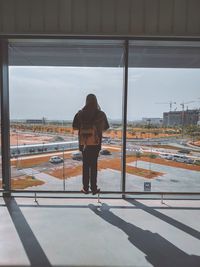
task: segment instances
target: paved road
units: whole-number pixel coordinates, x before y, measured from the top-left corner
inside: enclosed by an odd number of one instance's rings
[[[45,184],[38,186],[34,186],[27,189],[36,190],[63,190],[63,181],[55,177],[50,175],[43,172],[39,172],[34,170],[35,169],[28,168],[26,169],[21,170],[21,172],[25,174],[34,176],[35,178],[44,182]]]

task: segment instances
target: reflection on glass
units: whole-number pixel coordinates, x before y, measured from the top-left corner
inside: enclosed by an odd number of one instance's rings
[[[200,105],[199,93],[200,73],[200,65],[193,68],[186,68],[194,63],[190,57],[191,50],[187,51],[187,46],[184,47],[188,60],[184,61],[184,54],[181,47],[174,47],[172,42],[168,50],[167,45],[159,47],[160,44],[148,47],[144,41],[140,48],[137,43],[130,47],[130,57],[132,58],[129,68],[128,117],[127,146],[126,191],[181,192],[200,192],[200,181],[199,177],[200,173]],[[177,56],[179,53],[183,53],[182,58]],[[175,49],[177,54],[173,57]],[[143,48],[146,47],[145,54]],[[132,59],[135,58],[136,62]]]
[[[10,118],[11,167],[12,185],[12,189],[39,190],[63,190],[68,191],[75,190],[79,191],[82,187],[82,163],[78,149],[78,139],[77,132],[73,131],[72,126],[72,120],[76,112],[84,106],[87,94],[92,93],[96,95],[101,108],[107,115],[111,128],[103,134],[103,139],[102,150],[99,157],[98,172],[98,186],[103,190],[120,191],[121,175],[121,130],[122,126],[121,117],[123,70],[121,63],[122,47],[113,45],[109,46],[104,45],[81,47],[66,44],[65,49],[57,49],[57,53],[61,53],[55,60],[63,65],[62,55],[70,60],[70,64],[75,64],[76,66],[47,66],[56,61],[51,61],[51,59],[47,62],[45,57],[38,61],[43,66],[9,66],[9,73],[10,99]],[[13,49],[13,44],[10,48],[10,63],[16,60],[15,65],[23,59],[23,63],[28,62],[27,59],[19,58],[24,53],[17,53],[19,47]],[[68,49],[74,52],[73,57],[68,51]],[[38,58],[30,59],[35,63]],[[83,66],[88,64],[93,66]],[[24,50],[23,45],[20,49]]]

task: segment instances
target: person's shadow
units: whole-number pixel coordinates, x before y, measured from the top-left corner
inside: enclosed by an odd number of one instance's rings
[[[189,255],[171,243],[160,235],[147,230],[144,230],[132,224],[125,221],[110,211],[110,207],[106,204],[102,204],[102,206],[98,207],[92,204],[89,204],[88,207],[97,215],[107,222],[117,227],[127,234],[129,240],[132,244],[146,255],[146,260],[150,263],[155,267],[200,267],[200,256],[193,255]]]

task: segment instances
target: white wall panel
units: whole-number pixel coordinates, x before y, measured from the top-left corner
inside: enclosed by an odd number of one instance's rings
[[[87,0],[74,0],[71,2],[72,6],[72,31],[73,33],[77,33],[81,34],[83,33],[87,33],[87,12],[88,4]]]
[[[200,32],[200,0],[0,0],[0,33],[54,33],[90,35],[155,35],[161,36],[168,35],[172,35],[199,36]]]
[[[115,21],[116,3],[118,1],[112,0],[104,0],[100,1],[102,2],[102,32],[106,34],[108,34],[112,33],[116,34],[116,25]]]
[[[130,21],[130,15],[131,17],[130,8],[130,1],[128,0],[117,0],[116,7],[116,21],[115,19],[116,26],[116,30],[118,34],[127,34],[129,33]],[[123,20],[121,19],[122,17],[123,19]]]
[[[11,33],[16,31],[15,22],[16,22],[15,20],[16,12],[15,7],[16,9],[16,4],[15,0],[8,0],[4,2],[3,1],[2,10],[2,19],[3,31],[6,32]]]
[[[159,13],[159,22],[158,20],[159,33],[163,33],[168,35],[168,34],[172,33],[173,25],[172,26],[173,21],[174,11],[174,0],[160,0],[159,6],[160,4]]]
[[[101,31],[101,0],[88,0],[88,18],[87,22],[88,32],[94,33],[98,32],[99,34]]]
[[[51,0],[45,0],[44,17],[44,27],[45,31],[50,32],[54,32],[58,31],[59,27],[58,15],[59,9],[59,1]]]
[[[144,2],[145,8],[145,33],[150,34],[156,34],[158,30],[158,16],[159,8],[158,10],[159,4],[159,0],[145,0],[145,4]]]
[[[21,32],[28,32],[30,28],[30,10],[31,12],[29,1],[25,0],[18,0],[16,6],[16,26],[15,24],[16,31]]]
[[[31,7],[30,24],[30,32],[34,32],[32,33],[39,32],[37,33],[45,32],[44,25],[44,11],[45,7],[44,4],[45,4],[44,0],[38,0],[34,1],[31,1]]]
[[[2,5],[3,7],[2,1],[0,1],[0,32],[3,32],[3,21],[2,16],[3,12],[2,7],[3,9]]]
[[[188,32],[192,34],[198,34],[200,31],[200,1],[198,0],[190,0],[192,1],[188,1],[188,16],[187,31]]]
[[[145,26],[145,22],[144,18],[145,10],[144,8],[145,0],[131,0],[130,5],[131,14],[130,23],[130,33],[133,34],[139,34],[139,35],[144,33]]]
[[[59,7],[60,8],[59,13],[58,20],[59,18],[59,26],[60,32],[67,33],[71,33],[72,29],[72,8],[71,10],[72,4],[70,3],[74,0],[60,0]]]
[[[187,11],[187,4],[188,0],[175,0],[174,5],[174,10],[173,27],[173,33],[176,34],[182,34],[187,31],[186,30],[187,16],[186,17]]]

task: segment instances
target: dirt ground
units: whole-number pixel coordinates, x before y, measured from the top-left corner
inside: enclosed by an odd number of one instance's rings
[[[164,174],[162,173],[153,171],[145,169],[133,167],[131,166],[127,166],[126,171],[128,173],[140,176],[146,178],[151,179]],[[107,169],[107,168],[116,170],[121,171],[121,159],[119,158],[116,158],[112,159],[102,159],[98,161],[98,171],[99,171],[103,169]],[[82,163],[81,165],[68,168],[65,169],[65,177],[68,178],[79,175],[81,175],[82,171]],[[63,177],[63,170],[61,167],[60,169],[52,170],[48,172],[46,172],[60,179],[64,178]],[[134,161],[136,159],[132,159],[131,161],[130,157],[126,163]]]
[[[11,131],[10,137],[10,141],[11,145],[17,145],[30,144],[45,143],[52,142],[53,138],[52,135],[32,133],[18,132]],[[51,155],[40,155],[37,157],[23,158],[11,160],[11,165],[15,167],[18,163],[18,167],[23,168],[28,168],[38,166],[49,161]],[[146,156],[141,156],[138,160],[149,162],[156,163],[168,166],[176,167],[185,169],[192,170],[200,171],[200,166],[186,164],[173,161],[166,160],[161,158],[151,159]],[[44,183],[29,176],[20,176],[22,177],[12,178],[12,188],[19,189],[23,189],[31,186],[40,185]],[[137,129],[133,132],[127,132],[127,138],[154,138],[174,136],[173,134],[166,134],[162,133],[156,134],[152,131],[151,133],[145,130],[141,131],[141,129]],[[98,169],[99,170],[108,168],[121,171],[121,159],[118,155],[116,158],[110,158],[106,159],[105,157],[99,160]],[[127,173],[136,175],[150,179],[152,179],[158,176],[163,175],[163,173],[156,172],[131,166],[126,166]],[[82,162],[73,165],[70,167],[66,167],[65,170],[66,178],[68,178],[82,174]],[[110,130],[103,135],[112,138],[121,138],[122,130]],[[63,178],[63,172],[62,168],[58,168],[48,172],[48,173],[58,178]],[[119,152],[121,148],[120,146],[116,146],[112,148],[110,145],[104,147],[112,152]],[[127,163],[135,161],[137,159],[133,156],[127,156]],[[71,153],[65,153],[65,159],[71,158]],[[200,141],[196,141],[194,145],[200,146]],[[170,146],[165,146],[165,148],[175,148]],[[59,154],[55,153],[62,157],[63,153],[62,152]],[[72,129],[70,129],[70,133],[73,133]],[[2,185],[0,181],[0,188]]]
[[[10,145],[17,145],[18,142],[18,145],[31,144],[36,144],[41,143],[39,144],[46,143],[51,142],[52,138],[53,137],[45,135],[40,135],[33,133],[34,134],[25,133],[21,133],[11,132],[10,137]]]
[[[24,189],[32,186],[36,186],[43,185],[44,183],[44,182],[34,178],[34,179],[30,176],[19,176],[16,178],[12,178],[11,181],[11,188],[14,189]],[[0,180],[0,188],[2,187],[2,183]]]
[[[200,146],[200,140],[195,142],[194,141],[194,145],[198,146],[199,148]]]
[[[11,145],[22,144],[29,144],[44,143],[51,142],[53,137],[49,135],[33,133],[11,132],[11,140],[10,138]],[[11,165],[14,166],[18,165],[18,167],[23,168],[27,168],[31,167],[38,166],[49,161],[51,155],[40,155],[37,157],[23,158],[11,160]],[[151,159],[146,156],[141,156],[139,160],[175,167],[191,170],[195,170],[200,171],[200,166],[186,164],[173,161],[166,160],[161,158]],[[121,160],[118,155],[116,158],[100,159],[98,166],[98,170],[100,170],[108,168],[121,171]],[[126,169],[127,173],[134,174],[146,178],[152,179],[158,176],[162,175],[162,173],[152,171],[131,166],[127,166]],[[13,188],[25,188],[29,186],[35,185],[39,185],[44,182],[38,181],[28,177],[28,178],[19,177],[12,180]],[[132,133],[128,133],[128,138],[147,138],[172,136],[173,135],[163,134],[156,135],[153,133],[139,132],[139,130]],[[82,174],[82,163],[80,163],[70,167],[66,167],[65,170],[66,178],[68,178]],[[116,131],[112,130],[105,133],[105,136],[113,138],[121,138],[121,130]],[[58,178],[63,178],[63,171],[61,167],[49,171],[50,174]],[[108,149],[112,152],[119,152],[121,148],[120,146],[114,147],[113,148],[109,145],[104,148]],[[127,156],[127,163],[135,161],[137,159],[133,156]],[[71,153],[65,153],[65,159],[71,158]],[[200,140],[195,144],[200,146]],[[62,157],[63,153],[62,152],[59,154],[55,153]],[[170,146],[165,146],[165,148],[173,148]]]
[[[159,133],[149,132],[144,130],[140,130],[133,133],[129,132],[127,132],[127,137],[128,139],[133,138],[138,138],[142,139],[149,138],[157,138],[170,137],[177,136],[177,134],[173,134]],[[105,132],[104,135],[105,137],[116,138],[121,139],[122,137],[122,131],[120,130],[114,131],[116,130],[111,130],[113,131]]]
[[[49,126],[43,128],[44,132],[43,134],[39,134],[35,132],[31,133],[29,133],[23,132],[18,129],[19,130],[11,130],[10,137],[10,144],[13,145],[20,145],[27,144],[46,143],[52,141],[53,137],[49,135],[46,134]],[[139,129],[134,129],[134,131],[128,131],[127,134],[127,138],[153,138],[168,137],[177,136],[177,134],[172,133],[170,134],[162,133],[162,131],[158,132],[158,131],[153,129],[151,130],[143,129],[137,128]],[[77,135],[77,131],[73,131],[72,128],[60,127],[54,127],[56,130],[56,132],[51,134],[57,135],[56,134],[72,135],[72,133],[75,137]],[[122,130],[117,129],[115,130],[109,130],[104,133],[105,138],[106,137],[115,138],[122,138]]]
[[[200,171],[200,166],[186,164],[167,160],[158,158],[154,159],[150,159],[149,157],[143,156],[139,158],[139,160],[163,165],[168,166],[180,168],[190,170]],[[132,174],[151,179],[161,175],[163,175],[163,173],[161,173],[157,172],[130,166],[126,166],[126,172]],[[108,168],[121,171],[121,160],[120,158],[116,158],[114,159],[109,159],[99,160],[98,165],[98,170],[104,169]],[[82,166],[80,165],[81,166],[77,166],[65,169],[66,178],[68,178],[79,175],[82,173]],[[63,171],[62,169],[58,169],[48,172],[48,173],[58,178],[62,179]],[[136,161],[136,158],[133,156],[127,156],[126,162],[128,163]]]
[[[181,168],[191,170],[195,170],[200,171],[200,166],[189,164],[177,162],[170,160],[160,159],[162,158],[149,159],[149,157],[145,156],[143,156],[138,159],[140,160],[147,161],[147,162],[151,161],[152,163],[156,163],[169,166]],[[48,156],[44,155],[43,156],[41,155],[42,156],[32,158],[32,157],[24,159],[23,158],[23,157],[18,160],[18,164],[20,167],[21,168],[26,168],[36,166],[49,161],[50,157],[48,154]],[[131,162],[136,160],[137,159],[133,156],[127,156],[127,162]],[[11,163],[12,166],[16,166],[17,162],[17,159],[13,159],[12,158]],[[66,158],[64,159],[71,158],[71,153],[67,153],[67,151],[64,156]],[[118,158],[112,160],[112,162],[110,161],[108,162],[113,164],[115,161],[120,159]],[[116,152],[116,150],[112,148],[108,147],[111,152]],[[61,153],[56,154],[62,157],[63,155],[62,151]],[[111,165],[105,168],[110,168],[113,166]]]
[[[39,144],[53,142],[57,135],[52,133],[52,135],[45,134],[45,132],[42,134],[35,133],[31,133],[11,131],[10,136],[10,144],[13,145],[35,144]],[[139,129],[139,128],[132,132],[128,131],[127,134],[127,139],[134,138],[146,139],[149,138],[159,138],[168,137],[179,136],[176,134],[172,134],[160,133],[156,133],[153,129],[149,132],[144,129]],[[121,139],[122,137],[122,131],[120,130],[109,130],[104,133],[105,137]],[[73,134],[75,133],[74,137],[76,137],[78,131],[74,131],[70,128],[66,128],[69,133],[65,133],[66,139],[69,134]],[[193,144],[200,147],[200,140]],[[169,146],[165,146],[165,148],[173,148],[175,147]]]
[[[143,161],[160,164],[162,165],[180,168],[190,170],[200,171],[200,166],[192,165],[159,158],[151,159],[147,156],[142,156],[137,160]],[[20,176],[22,177],[12,178],[12,188],[17,189],[23,189],[32,186],[41,185],[44,183],[29,176]],[[126,168],[126,172],[130,174],[137,175],[149,179],[153,179],[164,174],[160,172],[156,172],[152,170],[144,169],[133,166],[128,166],[127,164]],[[104,158],[99,158],[98,165],[98,171],[109,168],[110,169],[121,171],[121,157],[111,158]],[[21,168],[25,168],[32,167],[48,162],[50,156],[44,156],[36,158],[31,158],[21,159],[18,166]],[[65,167],[64,171],[65,173],[65,177],[68,179],[75,176],[81,175],[82,171],[82,162],[75,162],[74,166]],[[63,179],[63,168],[61,167],[55,168],[57,169],[47,171],[47,173],[59,179]],[[137,161],[135,156],[127,156],[126,161],[128,163]],[[71,158],[71,153],[67,153],[69,154],[65,154],[65,158]],[[16,165],[16,159],[12,159],[12,165]],[[0,182],[0,188],[2,185]],[[59,155],[62,156],[62,153]]]

